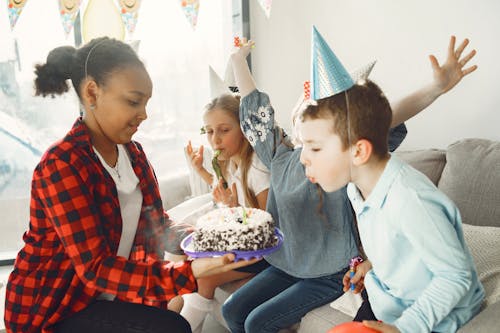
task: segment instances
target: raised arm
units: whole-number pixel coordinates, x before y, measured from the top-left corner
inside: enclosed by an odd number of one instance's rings
[[[393,127],[411,118],[423,110],[431,104],[441,95],[450,90],[460,82],[463,77],[478,69],[476,65],[468,67],[464,67],[475,55],[477,51],[473,50],[463,57],[462,54],[469,43],[469,39],[465,39],[455,50],[455,44],[456,40],[455,36],[451,36],[448,48],[448,55],[445,63],[441,67],[437,59],[434,55],[430,55],[429,57],[433,71],[434,81],[428,85],[418,90],[394,104],[393,109],[393,116],[392,125]]]
[[[250,52],[252,47],[254,46],[254,42],[251,40],[247,42],[246,39],[243,39],[243,45],[236,50],[231,56],[231,60],[235,77],[236,83],[239,89],[242,98],[250,94],[254,90],[256,89],[256,85],[247,63],[246,59]]]

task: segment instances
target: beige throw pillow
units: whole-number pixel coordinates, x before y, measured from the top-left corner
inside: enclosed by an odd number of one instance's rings
[[[480,226],[476,226],[467,224],[463,224],[464,237],[469,247],[475,263],[479,278],[485,290],[485,302],[487,306],[496,302],[500,301],[500,257],[499,253],[500,245],[500,228],[496,227]]]

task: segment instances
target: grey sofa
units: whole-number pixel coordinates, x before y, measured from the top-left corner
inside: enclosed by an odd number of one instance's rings
[[[466,325],[459,330],[460,333],[500,332],[500,146],[500,142],[478,139],[465,139],[452,144],[446,149],[432,149],[397,152],[398,156],[423,173],[456,203],[461,212],[464,225],[464,235],[474,258],[480,279],[486,291],[486,299],[481,312]],[[332,327],[343,322],[352,320],[352,314],[357,308],[340,311],[328,304],[310,312],[296,325],[287,331],[306,333],[325,332]],[[221,304],[240,283],[224,285],[216,290],[216,298]],[[192,209],[193,205],[187,202],[171,210],[174,215],[181,216]],[[220,315],[220,309],[216,309],[214,315],[222,325],[226,326]],[[205,202],[198,197],[194,206],[198,207]],[[209,200],[209,196],[204,195],[204,201]]]

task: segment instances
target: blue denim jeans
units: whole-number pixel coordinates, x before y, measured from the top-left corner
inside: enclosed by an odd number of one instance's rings
[[[343,294],[343,287],[342,280],[347,268],[335,274],[323,277],[303,279],[294,277],[274,267],[270,266],[252,279],[228,298],[222,308],[223,315],[232,333],[272,333],[290,326],[300,321],[305,314],[313,309],[328,303],[334,300]]]

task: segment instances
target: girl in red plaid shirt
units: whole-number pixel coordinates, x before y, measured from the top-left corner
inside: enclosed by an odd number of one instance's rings
[[[34,170],[31,193],[29,230],[23,236],[25,245],[18,255],[7,286],[5,314],[7,332],[190,332],[189,324],[177,313],[168,309],[168,301],[176,295],[193,292],[197,289],[196,278],[216,274],[254,263],[256,260],[233,263],[233,255],[217,258],[207,258],[177,263],[162,261],[163,253],[173,235],[173,224],[163,209],[156,178],[140,144],[132,140],[132,136],[147,116],[145,107],[152,94],[152,82],[143,64],[129,45],[103,36],[80,48],[59,47],[49,53],[46,64],[36,66],[35,94],[45,96],[65,93],[69,88],[66,81],[70,78],[84,110],[82,117],[78,118],[67,135],[48,149]]]

